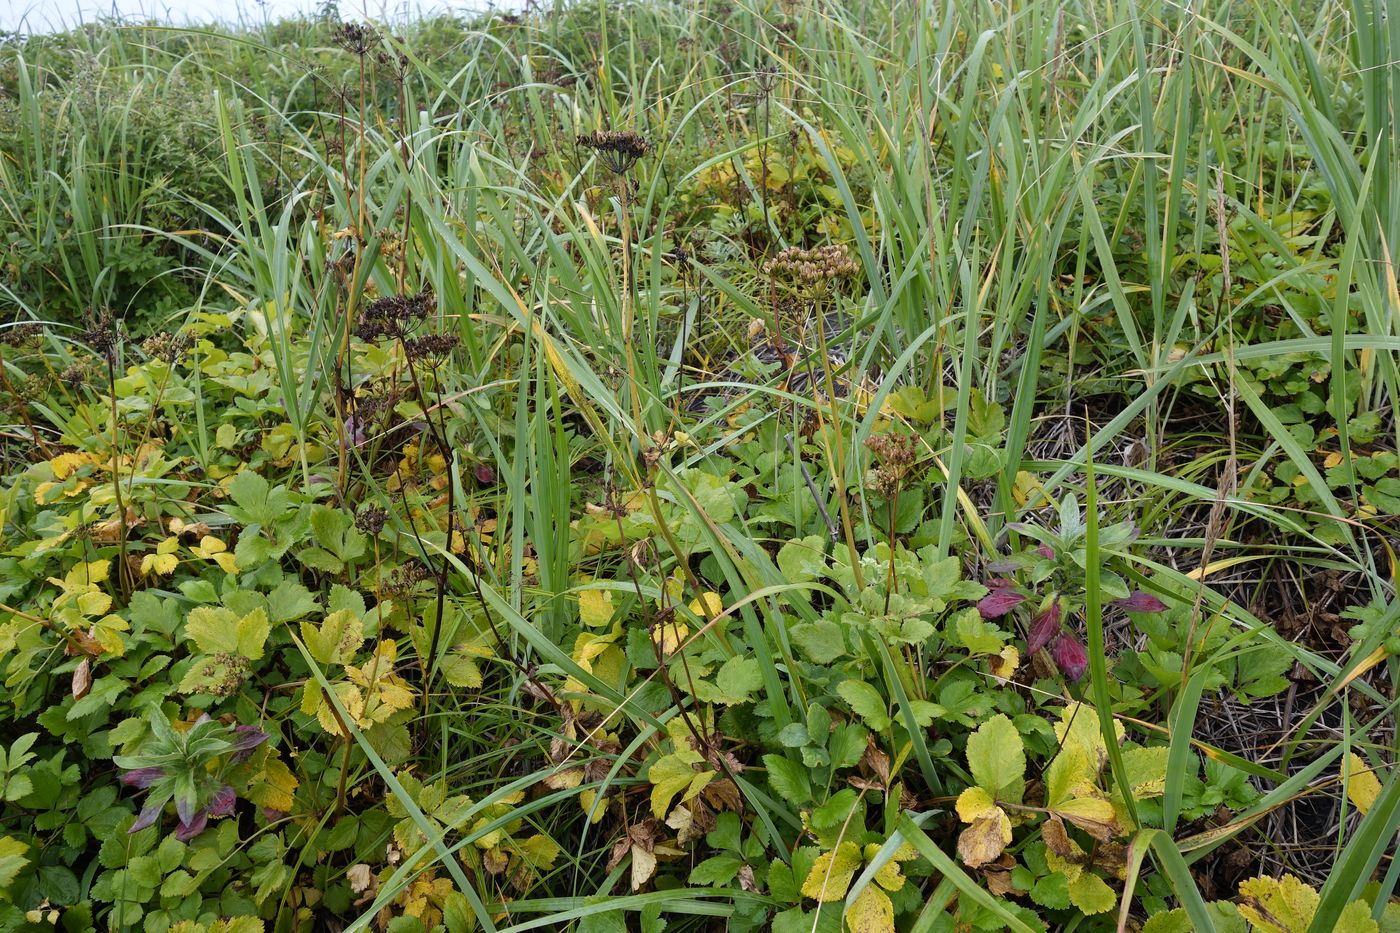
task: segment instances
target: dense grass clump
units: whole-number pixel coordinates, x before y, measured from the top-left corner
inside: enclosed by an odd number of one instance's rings
[[[1393,255],[1400,238],[1400,20],[1376,0],[1217,4],[777,0],[590,0],[509,14],[374,24],[325,16],[233,30],[116,23],[0,42],[0,537],[0,929],[195,931],[683,931],[1375,931],[1400,929],[1396,731],[1400,304]]]

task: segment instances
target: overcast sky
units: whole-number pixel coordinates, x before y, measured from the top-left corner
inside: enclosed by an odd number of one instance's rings
[[[315,10],[319,0],[0,0],[0,30],[31,32],[49,31],[107,15],[123,17],[151,17],[176,24],[207,23],[215,20],[260,22]],[[413,9],[446,10],[472,10],[486,8],[486,0],[341,0],[338,4],[342,16],[347,18],[365,16],[375,19],[396,19]],[[497,8],[507,8],[517,5],[509,0],[496,0]]]

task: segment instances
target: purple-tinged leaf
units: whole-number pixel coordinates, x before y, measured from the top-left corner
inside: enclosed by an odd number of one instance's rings
[[[166,777],[166,769],[159,767],[143,767],[130,770],[119,775],[118,780],[126,785],[144,789],[149,787]]]
[[[1064,675],[1072,681],[1078,681],[1084,674],[1088,666],[1087,654],[1083,645],[1071,633],[1065,632],[1056,639],[1051,649],[1052,658]]]
[[[1113,605],[1130,612],[1156,613],[1166,611],[1168,607],[1157,597],[1142,591],[1135,591],[1127,598],[1113,601]]]
[[[991,619],[1005,615],[1025,600],[1025,596],[1009,588],[998,587],[994,589],[977,604],[977,608],[983,619]]]
[[[232,743],[234,753],[231,759],[233,763],[238,763],[247,759],[255,749],[269,738],[268,734],[263,732],[256,727],[248,725],[238,725],[233,728],[234,735]]]
[[[133,834],[154,824],[160,816],[163,806],[161,805],[149,805],[141,810],[136,820],[128,830],[128,834]]]
[[[237,796],[233,788],[228,785],[223,785],[212,794],[205,809],[208,816],[213,817],[224,817],[230,815],[233,811]]]
[[[1032,621],[1028,635],[1028,653],[1033,654],[1045,647],[1060,631],[1061,608],[1059,599],[1055,598],[1049,608],[1037,615]]]
[[[176,828],[175,837],[178,841],[186,842],[200,834],[206,828],[208,821],[208,813],[203,809],[194,814],[192,820],[188,822],[183,822]]]

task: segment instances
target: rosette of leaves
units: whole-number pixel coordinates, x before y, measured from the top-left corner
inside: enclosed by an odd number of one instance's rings
[[[243,726],[230,727],[204,716],[187,730],[176,730],[162,712],[154,711],[149,720],[152,737],[137,754],[114,756],[114,763],[126,771],[121,777],[122,784],[146,790],[146,797],[139,816],[127,832],[134,833],[156,823],[167,804],[174,803],[179,822],[176,838],[186,840],[202,832],[210,819],[229,816],[238,797],[234,787],[224,779],[227,770],[247,759],[269,736],[255,728]]]

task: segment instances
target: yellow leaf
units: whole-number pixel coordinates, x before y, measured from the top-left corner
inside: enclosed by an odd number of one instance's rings
[[[1018,648],[1012,645],[1007,645],[1001,651],[999,655],[989,658],[989,667],[991,675],[1003,679],[1009,679],[1014,673],[1020,664],[1020,654]]]
[[[268,748],[259,779],[250,782],[249,786],[248,797],[255,805],[280,812],[291,812],[293,804],[293,795],[298,785],[298,780],[274,750]]]
[[[889,897],[874,884],[866,886],[847,912],[845,919],[851,933],[895,933],[893,905]]]
[[[837,848],[818,857],[800,889],[803,895],[823,902],[829,902],[843,899],[855,874],[862,865],[861,851],[856,843],[847,841],[840,844]]]
[[[670,620],[662,623],[652,630],[652,641],[659,647],[663,657],[668,657],[676,651],[689,635],[689,627],[673,618]]]
[[[959,855],[968,867],[977,868],[996,860],[1012,840],[1012,830],[1008,816],[1001,808],[994,806],[991,810],[978,817],[960,833],[957,845]]]
[[[1056,814],[1104,842],[1116,836],[1119,830],[1115,817],[1114,809],[1110,801],[1096,797],[1079,797],[1057,803],[1050,809]]]
[[[689,605],[690,611],[700,618],[707,620],[711,619],[724,610],[721,598],[716,592],[705,592],[699,599],[692,601]]]
[[[594,812],[593,808],[597,798],[597,790],[589,789],[580,793],[578,800],[583,812],[592,814],[590,822],[594,824],[598,823],[606,816],[608,809],[606,802]]]
[[[168,553],[153,553],[143,556],[141,564],[141,575],[157,574],[161,576],[167,576],[174,572],[180,562],[176,555]]]
[[[1301,933],[1309,928],[1320,899],[1319,894],[1312,888],[1293,875],[1285,875],[1278,879],[1260,877],[1249,879],[1240,883],[1238,910],[1245,919],[1264,933]]]
[[[213,561],[225,572],[231,574],[236,573],[237,569],[235,556],[231,553],[226,552],[212,555]]]
[[[61,454],[48,462],[55,477],[59,480],[65,479],[80,467],[94,461],[90,454],[79,452],[70,452]]]
[[[584,590],[579,596],[580,621],[585,625],[591,627],[600,627],[605,625],[611,620],[614,609],[612,592],[604,590]]]
[[[66,584],[73,587],[99,584],[109,579],[111,560],[99,560],[77,565],[69,570],[65,577]]]
[[[1381,791],[1381,785],[1375,774],[1357,754],[1350,753],[1343,773],[1348,799],[1364,816],[1374,804]]]
[[[875,873],[874,880],[878,885],[888,891],[894,892],[903,888],[906,879],[902,872],[900,862],[909,858],[900,859],[907,845],[900,850]],[[882,846],[878,843],[870,843],[865,848],[864,856],[867,863],[872,862]]]
[[[966,823],[971,823],[989,811],[996,808],[995,802],[987,792],[980,787],[973,786],[964,790],[957,799],[956,808],[961,820]]]
[[[172,554],[176,552],[179,546],[179,542],[178,537],[170,536],[160,542],[156,549],[156,553],[163,555]]]
[[[201,556],[207,557],[227,551],[227,546],[225,542],[215,536],[209,535],[205,535],[201,540],[199,544],[199,551]]]

